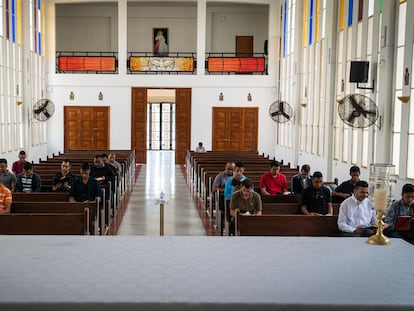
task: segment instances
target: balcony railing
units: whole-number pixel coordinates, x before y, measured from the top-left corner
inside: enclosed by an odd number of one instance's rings
[[[56,73],[77,73],[110,74],[116,74],[118,71],[118,67],[117,52],[56,52]]]
[[[155,55],[151,52],[128,52],[127,65],[127,74],[196,74],[197,64],[196,54],[191,52],[186,53],[182,52],[168,53],[168,55]],[[118,74],[118,56],[117,52],[56,52],[56,73]],[[205,67],[206,73],[210,75],[215,74],[221,75],[226,74],[247,74],[260,75],[267,74],[267,57],[261,53],[256,53],[248,55],[244,55],[232,53],[206,53]]]
[[[196,54],[191,52],[186,53],[184,52],[168,53],[168,55],[164,55],[145,52],[128,52],[127,68],[129,74],[196,74]]]

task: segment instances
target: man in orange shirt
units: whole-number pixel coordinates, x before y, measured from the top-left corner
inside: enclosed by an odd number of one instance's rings
[[[5,186],[1,183],[0,184],[0,214],[9,214],[10,212],[12,200],[12,195],[10,190]]]

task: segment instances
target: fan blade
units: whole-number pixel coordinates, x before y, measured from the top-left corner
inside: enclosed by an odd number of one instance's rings
[[[284,109],[284,102],[280,101],[282,102],[279,102],[279,111],[283,113]]]
[[[270,114],[271,116],[272,117],[283,114],[283,112],[277,111],[274,112]]]
[[[377,113],[377,111],[375,110],[371,111],[373,110],[364,110],[363,113],[366,117],[365,113],[366,114],[376,115]]]
[[[42,112],[43,109],[42,108],[38,108],[34,110],[35,115],[36,114],[40,114],[38,113]]]
[[[288,120],[290,120],[290,116],[286,113],[284,112],[280,113]]]
[[[48,111],[47,110],[43,110],[43,114],[47,117],[45,118],[50,118],[50,115]]]
[[[363,109],[361,107],[359,104],[358,104],[354,96],[356,95],[349,95],[349,97],[348,97],[350,100],[351,104],[354,109],[358,111]]]
[[[44,108],[46,108],[50,101],[48,100],[46,100],[42,106]]]
[[[354,119],[359,116],[358,112],[354,110],[349,116],[347,120],[348,122],[348,123],[352,124],[354,123]]]

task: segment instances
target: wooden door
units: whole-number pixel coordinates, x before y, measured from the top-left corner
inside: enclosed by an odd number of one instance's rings
[[[236,36],[236,56],[239,57],[252,57],[253,55],[253,36]]]
[[[235,151],[257,151],[258,131],[258,108],[226,107],[213,107],[212,126],[212,135],[213,141],[212,145],[214,151],[222,151],[226,150]]]
[[[64,106],[64,151],[73,150],[109,150],[110,141],[109,116],[109,107],[76,106]]]
[[[131,110],[132,114],[131,117],[131,147],[135,148],[136,160],[137,163],[146,163],[147,145],[146,146],[147,132],[147,88],[132,88],[132,106]]]
[[[176,139],[175,160],[175,164],[185,164],[186,151],[190,149],[191,137],[191,89],[187,88],[182,88],[180,89],[176,89],[176,131],[175,135]]]

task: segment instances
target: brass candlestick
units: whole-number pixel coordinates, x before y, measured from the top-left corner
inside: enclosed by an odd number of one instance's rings
[[[385,216],[385,212],[382,210],[377,210],[376,216],[377,220],[376,222],[377,228],[376,234],[369,237],[367,242],[370,244],[377,245],[387,245],[391,244],[391,243],[390,239],[386,237],[383,233],[384,225],[383,219]]]
[[[377,220],[376,222],[377,230],[376,234],[369,237],[367,242],[370,244],[379,245],[387,245],[391,244],[390,239],[383,235],[384,224],[383,220],[387,207],[391,204],[392,200],[393,190],[395,182],[394,165],[386,164],[370,164],[370,178],[369,187],[370,199],[376,211],[376,216]]]

